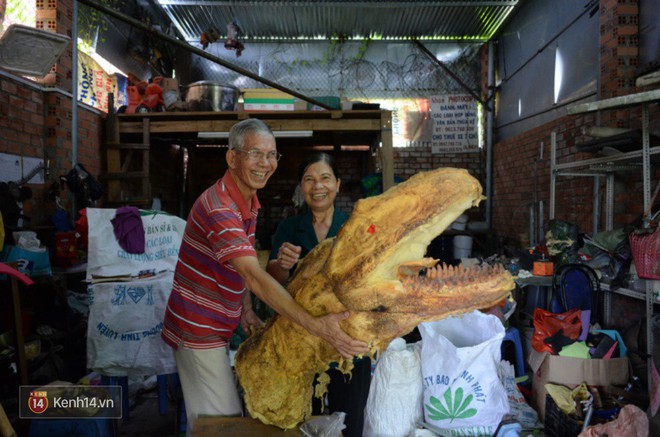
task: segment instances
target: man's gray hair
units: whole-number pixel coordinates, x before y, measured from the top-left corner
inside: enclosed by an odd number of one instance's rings
[[[259,119],[253,118],[249,118],[232,126],[229,135],[229,150],[235,149],[242,150],[245,140],[245,134],[251,134],[259,136],[269,135],[273,137],[275,136],[269,126]]]

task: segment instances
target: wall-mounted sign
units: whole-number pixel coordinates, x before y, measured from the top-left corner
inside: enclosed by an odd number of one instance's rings
[[[431,96],[430,100],[430,113],[433,127],[432,140],[432,154],[480,152],[478,115],[478,103],[472,96],[459,94]]]
[[[126,92],[127,80],[125,76],[118,74],[108,74],[92,57],[82,52],[78,52],[78,100],[83,103],[106,112],[108,111],[108,93],[114,93],[115,103],[115,108],[127,104],[127,96]]]

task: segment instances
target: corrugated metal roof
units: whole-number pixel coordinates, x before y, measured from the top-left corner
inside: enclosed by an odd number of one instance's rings
[[[414,1],[410,0],[392,1],[348,1],[344,0],[276,1],[259,1],[237,0],[233,1],[191,0],[157,0],[160,5],[187,41],[197,43],[201,34],[211,28],[216,28],[222,34],[226,33],[226,25],[235,20],[243,32],[243,39],[306,39],[338,37],[343,38],[367,38],[402,39],[413,38],[439,40],[460,40],[487,41],[521,0]]]

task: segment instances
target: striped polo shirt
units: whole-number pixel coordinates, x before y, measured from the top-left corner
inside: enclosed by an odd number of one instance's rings
[[[162,335],[163,340],[173,348],[208,349],[226,346],[239,322],[245,288],[244,281],[228,261],[233,258],[244,256],[256,256],[254,245],[257,214],[260,205],[255,193],[250,206],[243,198],[231,174],[227,171],[222,179],[209,188],[197,199],[190,212],[179,253],[172,289],[166,310]]]

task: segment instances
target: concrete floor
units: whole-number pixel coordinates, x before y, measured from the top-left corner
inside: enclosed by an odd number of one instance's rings
[[[177,433],[177,406],[175,401],[172,396],[168,394],[167,411],[162,416],[159,412],[158,392],[156,388],[148,391],[137,394],[134,402],[129,410],[129,416],[128,420],[122,420],[117,422],[117,432],[115,435],[122,437],[131,437],[135,436],[144,437],[171,437],[180,435],[185,437],[185,430],[181,433]]]

